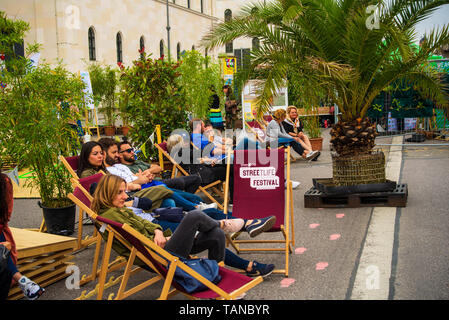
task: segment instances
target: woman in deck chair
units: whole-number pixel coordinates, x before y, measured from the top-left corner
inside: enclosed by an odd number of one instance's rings
[[[289,135],[299,143],[301,143],[304,148],[305,146],[308,150],[312,150],[312,147],[309,138],[303,131],[303,125],[301,120],[299,119],[297,109],[295,106],[289,106],[286,110],[286,119],[282,123],[285,130]],[[311,161],[316,161],[321,153],[318,150],[318,155]]]
[[[25,297],[29,300],[36,300],[45,290],[36,283],[20,273],[16,266],[17,260],[17,251],[14,239],[11,230],[8,225],[13,209],[13,188],[12,183],[8,176],[0,172],[0,244],[1,248],[0,252],[5,256],[6,263],[5,270],[1,269],[0,272],[0,300],[6,300],[12,283],[17,282]]]
[[[236,232],[242,230],[246,220],[240,219],[215,220],[199,210],[190,211],[179,223],[167,224],[156,219],[148,219],[148,214],[144,219],[131,208],[127,208],[126,182],[122,178],[112,175],[107,175],[101,179],[94,193],[94,199],[92,203],[92,210],[98,214],[111,220],[128,224],[152,240],[158,245],[167,250],[183,257],[209,249],[209,259],[214,259],[218,261],[223,261],[227,265],[245,270],[249,276],[267,276],[274,270],[274,264],[263,264],[256,261],[246,261],[224,247],[224,232]],[[123,248],[116,248],[120,254],[125,253]],[[199,233],[196,237],[197,230]]]
[[[267,127],[266,133],[268,141],[276,146],[281,145],[290,145],[293,149],[296,152],[303,158],[307,160],[312,160],[318,156],[318,153],[308,148],[305,144],[301,143],[303,141],[297,141],[286,132],[282,124],[282,123],[286,118],[286,111],[283,109],[277,109],[272,115],[273,119],[269,123]]]

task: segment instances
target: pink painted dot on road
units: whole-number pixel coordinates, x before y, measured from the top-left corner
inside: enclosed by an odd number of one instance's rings
[[[330,234],[329,240],[337,240],[342,236],[339,234],[332,234],[331,236]]]
[[[314,229],[318,227],[320,224],[316,223],[312,223],[314,224],[310,224],[309,227],[310,229]]]
[[[343,213],[338,213],[340,214],[336,214],[336,218],[340,219],[344,217],[346,215]]]
[[[295,279],[289,278],[283,278],[285,279],[281,280],[280,284],[282,288],[284,288],[288,287],[295,282]]]
[[[327,268],[328,267],[328,263],[326,262],[320,262],[316,264],[316,270],[323,270]]]
[[[303,247],[300,247],[295,249],[295,254],[303,254],[306,250],[307,252],[307,249]]]

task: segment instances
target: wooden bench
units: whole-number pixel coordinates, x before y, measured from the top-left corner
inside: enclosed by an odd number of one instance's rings
[[[72,254],[77,245],[77,239],[69,237],[10,227],[15,240],[18,253],[18,258],[17,267],[20,272],[43,287],[45,287],[70,275],[65,272],[70,260],[74,258]],[[22,291],[16,284],[10,290],[8,300],[15,300],[23,297]]]

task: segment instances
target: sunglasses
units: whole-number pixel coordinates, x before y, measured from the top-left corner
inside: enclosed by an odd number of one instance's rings
[[[134,151],[134,149],[133,148],[130,148],[120,151],[120,153],[124,153],[125,152],[130,153]]]

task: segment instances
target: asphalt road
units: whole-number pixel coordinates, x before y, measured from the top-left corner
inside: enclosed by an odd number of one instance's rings
[[[266,278],[263,283],[248,292],[246,300],[341,300],[354,299],[354,285],[358,276],[371,277],[371,282],[366,282],[366,290],[382,290],[387,293],[383,300],[445,300],[449,298],[449,222],[447,218],[449,203],[449,146],[431,147],[403,147],[399,182],[408,184],[408,199],[406,207],[394,209],[394,226],[390,226],[394,232],[392,236],[391,251],[371,253],[370,259],[375,262],[379,255],[379,267],[385,261],[392,261],[386,266],[388,278],[377,282],[375,269],[360,270],[361,260],[366,254],[365,248],[367,236],[373,241],[382,240],[382,233],[372,239],[369,231],[372,226],[374,208],[304,208],[304,194],[312,185],[312,178],[332,178],[332,166],[328,143],[329,133],[324,130],[324,148],[320,159],[315,162],[296,161],[292,166],[292,179],[302,182],[300,187],[293,191],[294,199],[295,251],[290,258],[290,275],[288,279],[276,273]],[[19,228],[36,228],[40,226],[42,214],[36,199],[16,199],[10,225]],[[83,290],[92,290],[94,284],[89,284],[79,289],[68,290],[64,279],[47,287],[45,293],[39,300],[71,300],[79,296]],[[81,269],[81,274],[89,272],[94,249],[90,247],[74,255],[72,262]],[[242,254],[247,259],[283,266],[283,257],[276,253],[260,254]],[[154,300],[162,287],[156,285],[128,298],[128,300]],[[142,272],[130,278],[130,286],[146,279],[148,275]],[[105,299],[119,287],[115,286],[105,291]],[[378,143],[389,144],[392,138],[378,138]],[[424,143],[445,144],[445,141],[428,140]],[[387,158],[389,154],[389,146],[382,146]],[[92,231],[93,226],[85,226],[87,235]],[[173,299],[186,299],[180,294]],[[267,237],[263,233],[260,238]]]

